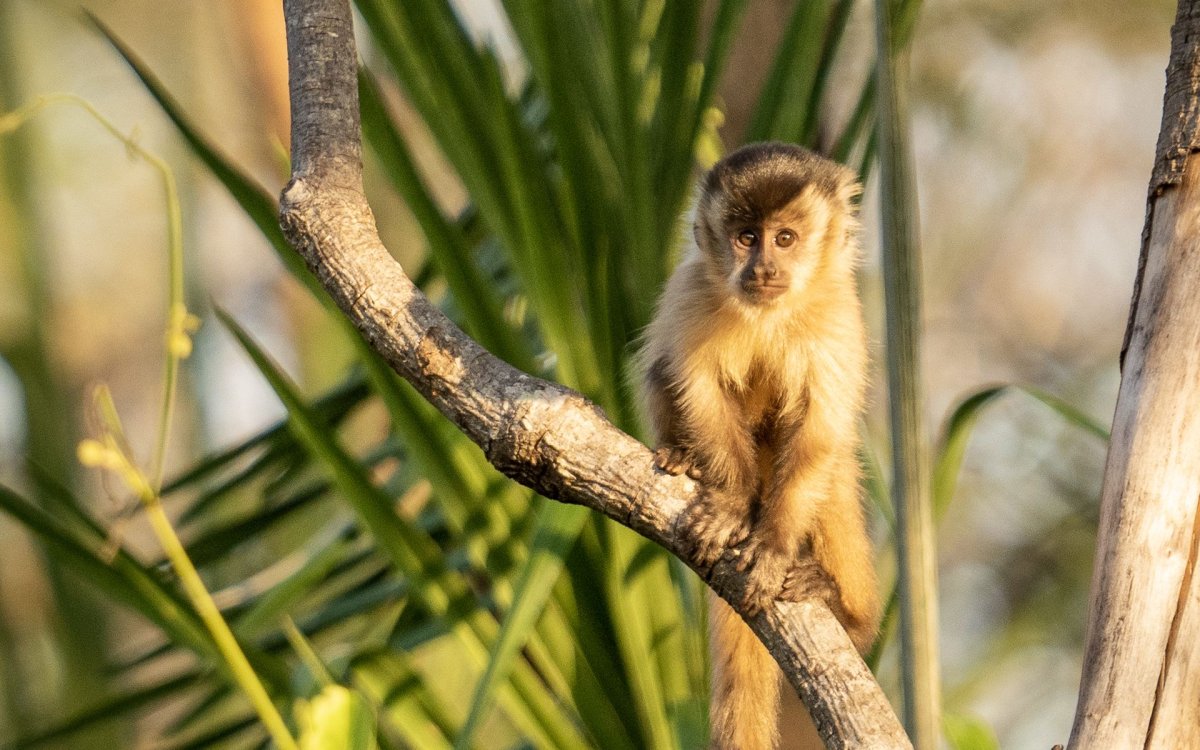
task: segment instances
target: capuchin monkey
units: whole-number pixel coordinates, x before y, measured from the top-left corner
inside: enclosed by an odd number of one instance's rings
[[[877,628],[879,605],[872,555],[859,496],[858,431],[864,396],[867,359],[865,333],[854,274],[860,256],[854,198],[862,191],[852,170],[797,146],[769,142],[745,146],[722,159],[701,180],[694,209],[693,239],[663,292],[640,353],[643,407],[656,436],[656,465],[672,474],[686,473],[706,486],[706,496],[689,511],[690,532],[699,562],[708,567],[725,554],[738,554],[738,567],[749,572],[743,608],[752,615],[775,599],[823,595],[861,653],[871,647]],[[780,673],[773,659],[739,616],[720,598],[710,595],[710,640],[712,652],[711,747],[718,750],[769,750],[776,746]]]

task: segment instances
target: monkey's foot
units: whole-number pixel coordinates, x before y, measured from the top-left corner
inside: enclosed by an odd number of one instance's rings
[[[661,446],[654,451],[654,461],[659,468],[671,475],[678,475],[685,474],[694,480],[700,480],[702,476],[701,470],[692,459],[689,452],[679,446]]]
[[[837,586],[827,573],[815,559],[806,554],[797,560],[786,574],[780,598],[789,601],[797,601],[814,598],[837,603]]]
[[[704,497],[692,504],[685,512],[681,520],[688,536],[694,557],[701,566],[707,568],[712,566],[725,552],[728,548],[736,546],[745,540],[749,534],[750,526],[748,517],[731,513],[725,508],[723,503],[710,497]]]
[[[746,574],[745,588],[740,607],[746,615],[753,616],[782,594],[788,574],[794,563],[795,555],[792,551],[781,549],[761,539],[753,538],[740,549],[735,567]]]

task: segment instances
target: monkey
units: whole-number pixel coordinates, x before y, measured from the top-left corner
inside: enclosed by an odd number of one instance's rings
[[[702,500],[690,507],[686,519],[695,557],[708,568],[725,554],[737,554],[737,566],[748,574],[743,609],[752,616],[777,597],[824,596],[861,654],[871,646],[878,626],[879,604],[871,547],[859,495],[858,430],[866,390],[867,342],[855,277],[860,255],[855,201],[862,189],[853,170],[798,146],[777,142],[746,145],[722,158],[699,180],[684,254],[662,292],[636,358],[641,376],[641,406],[655,439],[654,463],[669,474],[687,474],[707,488]],[[780,672],[770,655],[732,608],[710,592],[709,622],[713,669],[710,717],[710,747],[716,750],[769,750],[776,746]]]

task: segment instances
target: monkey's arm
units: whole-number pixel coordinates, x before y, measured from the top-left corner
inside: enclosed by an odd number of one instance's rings
[[[749,492],[753,490],[755,476],[753,439],[745,423],[745,419],[714,378],[703,374],[692,374],[685,383],[677,385],[670,374],[670,365],[666,357],[658,357],[647,370],[643,386],[644,407],[654,430],[656,441],[656,457],[660,467],[672,474],[688,473],[692,477],[717,488]]]
[[[874,563],[859,494],[859,467],[853,437],[857,424],[842,425],[834,431],[820,421],[832,415],[818,410],[789,444],[793,449],[782,451],[777,458],[775,476],[765,492],[759,519],[753,531],[755,567],[749,584],[764,603],[780,593],[789,600],[815,595],[824,596],[860,651],[865,653],[874,639],[878,623],[879,605]],[[837,438],[850,434],[847,440]]]
[[[800,552],[806,545],[815,552],[822,544],[822,528],[846,513],[862,513],[856,508],[858,475],[855,451],[857,440],[857,394],[853,389],[837,388],[838,383],[853,383],[830,371],[810,376],[804,407],[779,414],[769,441],[773,456],[760,499],[750,546],[743,551],[743,567],[752,568],[746,602],[753,608],[761,607],[779,594],[789,573],[802,558]],[[841,570],[822,564],[824,571],[838,588],[843,587]]]
[[[756,531],[765,543],[782,551],[795,551],[814,530],[816,518],[824,512],[841,455],[854,448],[842,431],[847,427],[834,424],[826,407],[812,403],[801,421],[794,418],[782,418],[771,441],[776,447],[775,459],[761,497]]]
[[[736,506],[729,509],[745,515],[749,508],[749,502],[758,482],[755,443],[743,412],[714,375],[702,371],[691,373],[679,391],[677,416],[684,434],[684,443],[700,469],[703,482],[711,488],[723,491]]]
[[[749,505],[755,479],[753,439],[745,425],[744,417],[729,400],[716,382],[696,375],[680,388],[669,375],[670,366],[666,358],[659,358],[648,368],[643,389],[646,411],[652,421],[656,436],[655,460],[659,467],[672,474],[685,473],[705,484],[708,491],[689,510],[685,518],[695,553],[707,566],[713,564],[727,548],[741,543],[749,533],[750,523]]]
[[[686,446],[679,417],[678,394],[671,382],[668,372],[668,363],[666,357],[658,357],[646,370],[642,390],[643,412],[650,421],[656,443],[654,455],[656,466],[673,475],[686,474],[694,479],[700,479],[701,473]]]

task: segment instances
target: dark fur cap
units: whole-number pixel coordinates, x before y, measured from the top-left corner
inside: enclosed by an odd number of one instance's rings
[[[797,145],[775,142],[766,142],[746,145],[732,152],[716,163],[705,177],[703,194],[707,200],[724,195],[723,218],[727,224],[741,222],[753,224],[788,204],[808,185],[835,203],[844,203],[859,192],[855,173],[848,168]],[[701,215],[708,214],[703,205]]]

